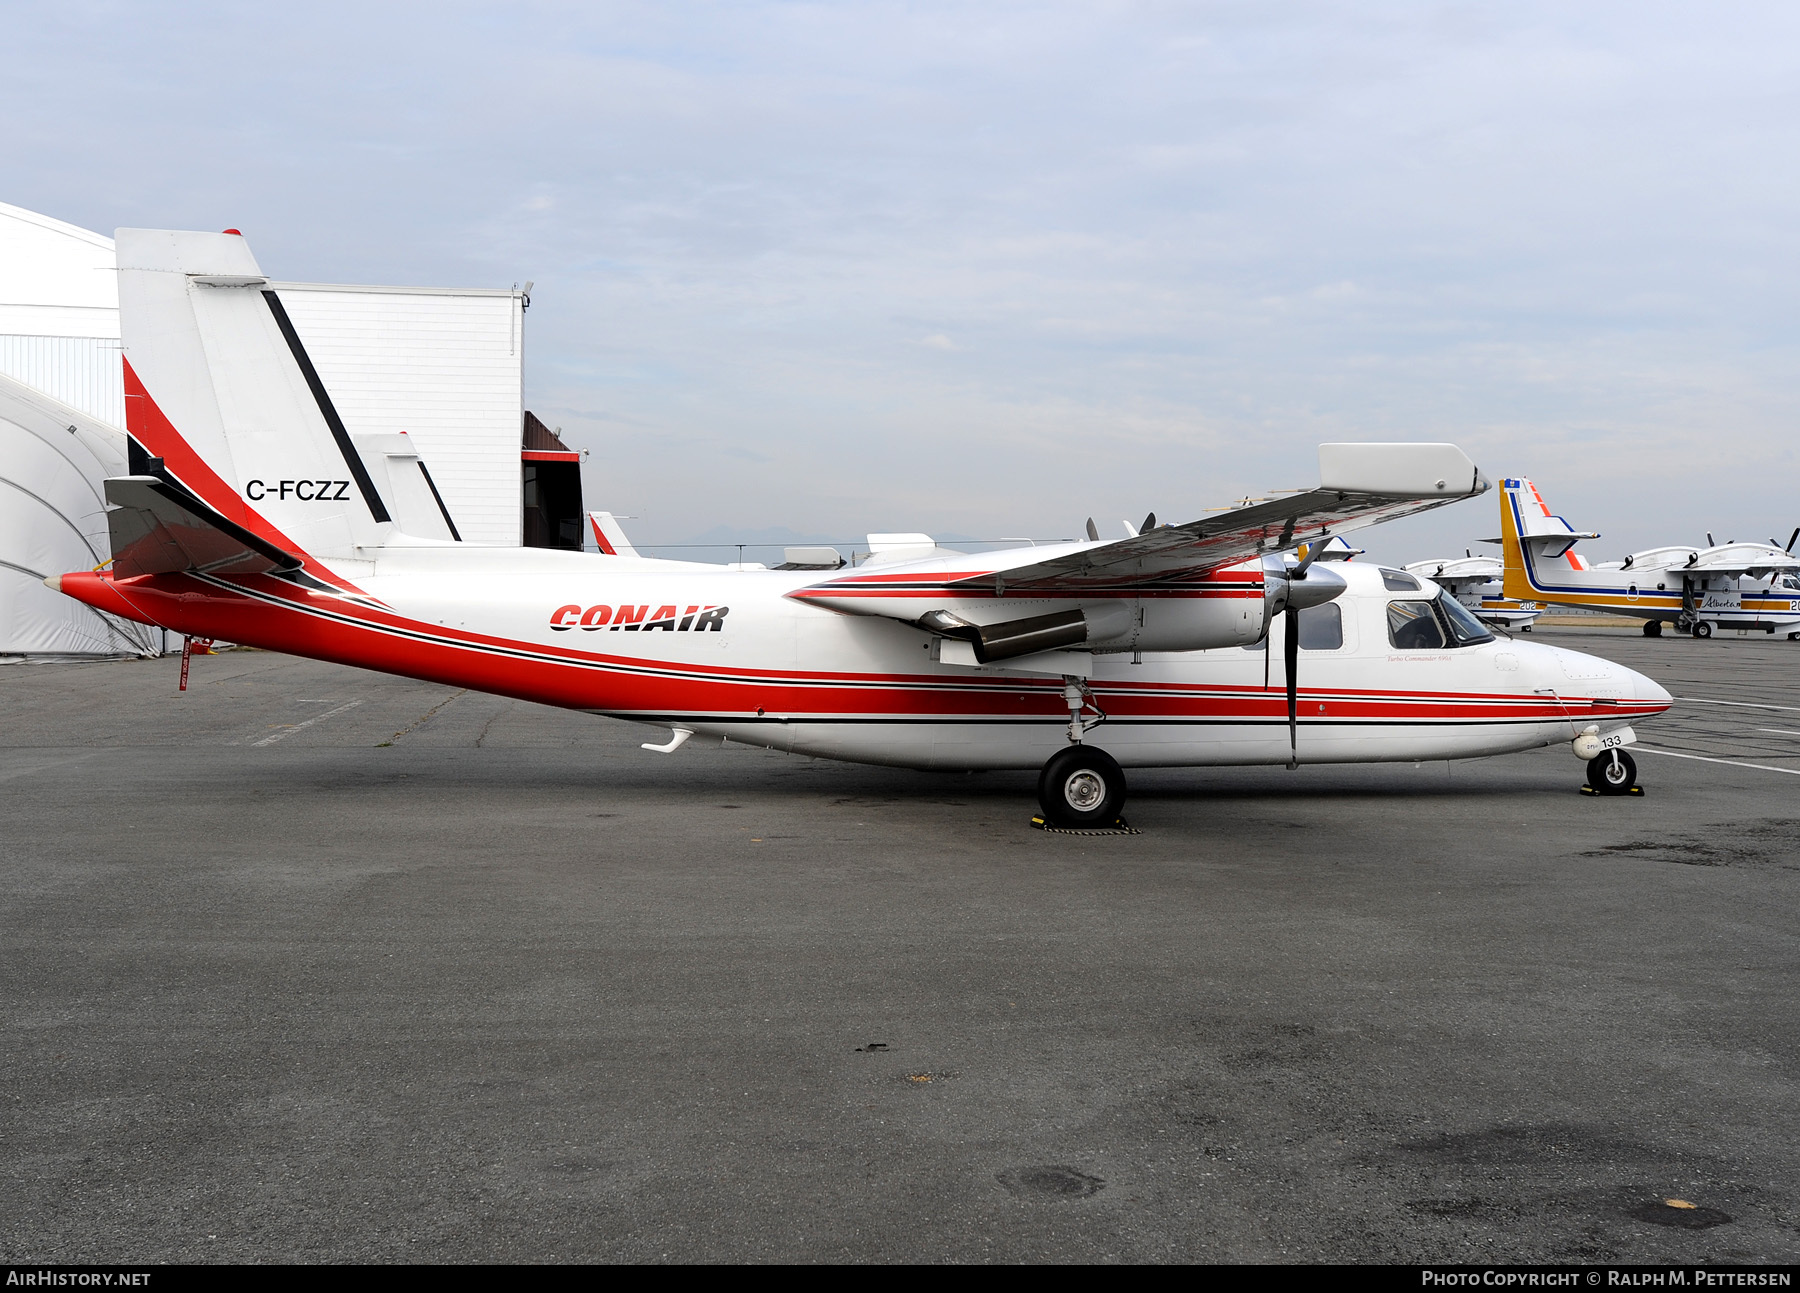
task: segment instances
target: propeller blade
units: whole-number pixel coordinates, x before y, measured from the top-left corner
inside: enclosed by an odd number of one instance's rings
[[[1148,532],[1156,527],[1156,514],[1152,511],[1147,516],[1139,531],[1140,534]]]
[[[1299,627],[1299,611],[1291,607],[1285,612],[1284,635],[1284,661],[1286,674],[1288,719],[1290,731],[1290,769],[1297,767],[1297,670]]]
[[[1800,540],[1800,527],[1796,527],[1788,542],[1784,551],[1792,554],[1794,546],[1797,540]]]
[[[1094,520],[1091,517],[1086,520],[1086,532],[1087,536],[1090,541],[1098,541],[1099,537],[1098,531]]]
[[[1716,546],[1712,533],[1709,531],[1706,535],[1708,544],[1709,547]]]
[[[1295,568],[1289,572],[1289,578],[1296,580],[1304,580],[1306,572],[1323,547],[1323,543],[1315,542],[1304,546],[1304,552]]]

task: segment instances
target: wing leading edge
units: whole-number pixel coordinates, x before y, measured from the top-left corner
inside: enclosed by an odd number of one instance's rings
[[[1022,590],[1079,592],[1090,586],[1147,583],[1198,575],[1245,560],[1477,496],[1490,485],[1463,451],[1453,444],[1325,444],[1320,446],[1321,487],[1180,524],[1158,527],[1120,541],[1082,547],[1046,560],[1015,565],[1003,571],[1007,586]]]
[[[1200,579],[1246,560],[1477,496],[1490,485],[1461,448],[1447,443],[1395,444],[1321,444],[1319,488],[1256,503],[1182,524],[1157,527],[1118,541],[1066,544],[859,569],[791,593],[799,599],[850,611],[853,605],[837,601],[841,594],[856,596],[856,613],[913,615],[904,604],[887,607],[881,594],[922,593],[928,588],[945,593],[999,588],[1012,595],[1032,593],[1051,596],[1117,595],[1162,584]]]

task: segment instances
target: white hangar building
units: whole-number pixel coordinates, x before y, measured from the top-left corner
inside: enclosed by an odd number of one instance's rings
[[[127,471],[116,266],[112,239],[36,213],[0,203],[0,661],[155,654],[164,648],[160,632],[104,615],[41,585],[48,574],[96,567],[111,558],[101,481]],[[283,305],[352,435],[407,433],[425,461],[461,542],[489,546],[581,547],[579,458],[523,408],[523,326],[528,297],[519,290],[382,287],[276,282]]]

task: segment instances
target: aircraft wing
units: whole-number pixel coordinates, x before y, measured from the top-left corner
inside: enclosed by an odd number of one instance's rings
[[[1476,496],[1490,487],[1475,465],[1455,444],[1324,444],[1319,446],[1321,485],[1316,489],[1249,504],[1189,522],[1149,529],[1135,536],[1105,544],[1080,546],[1039,561],[1027,560],[947,582],[983,586],[999,575],[1008,589],[1078,594],[1089,588],[1151,583],[1193,576],[1267,554]]]
[[[108,477],[104,482],[106,500],[115,507],[107,513],[115,575],[122,577],[193,570],[226,574],[252,574],[299,569],[302,560],[244,529],[186,492],[155,476]]]
[[[1678,563],[1668,567],[1668,572],[1676,575],[1739,576],[1747,575],[1766,579],[1778,574],[1800,572],[1800,560],[1776,552],[1767,554],[1735,554],[1712,557],[1704,553],[1691,565]]]

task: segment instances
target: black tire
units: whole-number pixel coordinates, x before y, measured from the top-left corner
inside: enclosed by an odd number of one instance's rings
[[[1635,786],[1637,772],[1634,760],[1624,750],[1604,752],[1587,763],[1587,780],[1590,787],[1601,795],[1625,795]]]
[[[1050,758],[1041,770],[1038,785],[1038,799],[1046,821],[1053,825],[1076,828],[1108,827],[1118,820],[1126,795],[1125,777],[1118,763],[1102,750],[1086,745],[1071,745]]]
[[[1662,636],[1663,632],[1663,623],[1659,620],[1646,620],[1643,629],[1644,636],[1654,638]]]
[[[1714,634],[1710,621],[1698,620],[1694,624],[1691,630],[1692,636],[1697,639],[1708,639]]]

